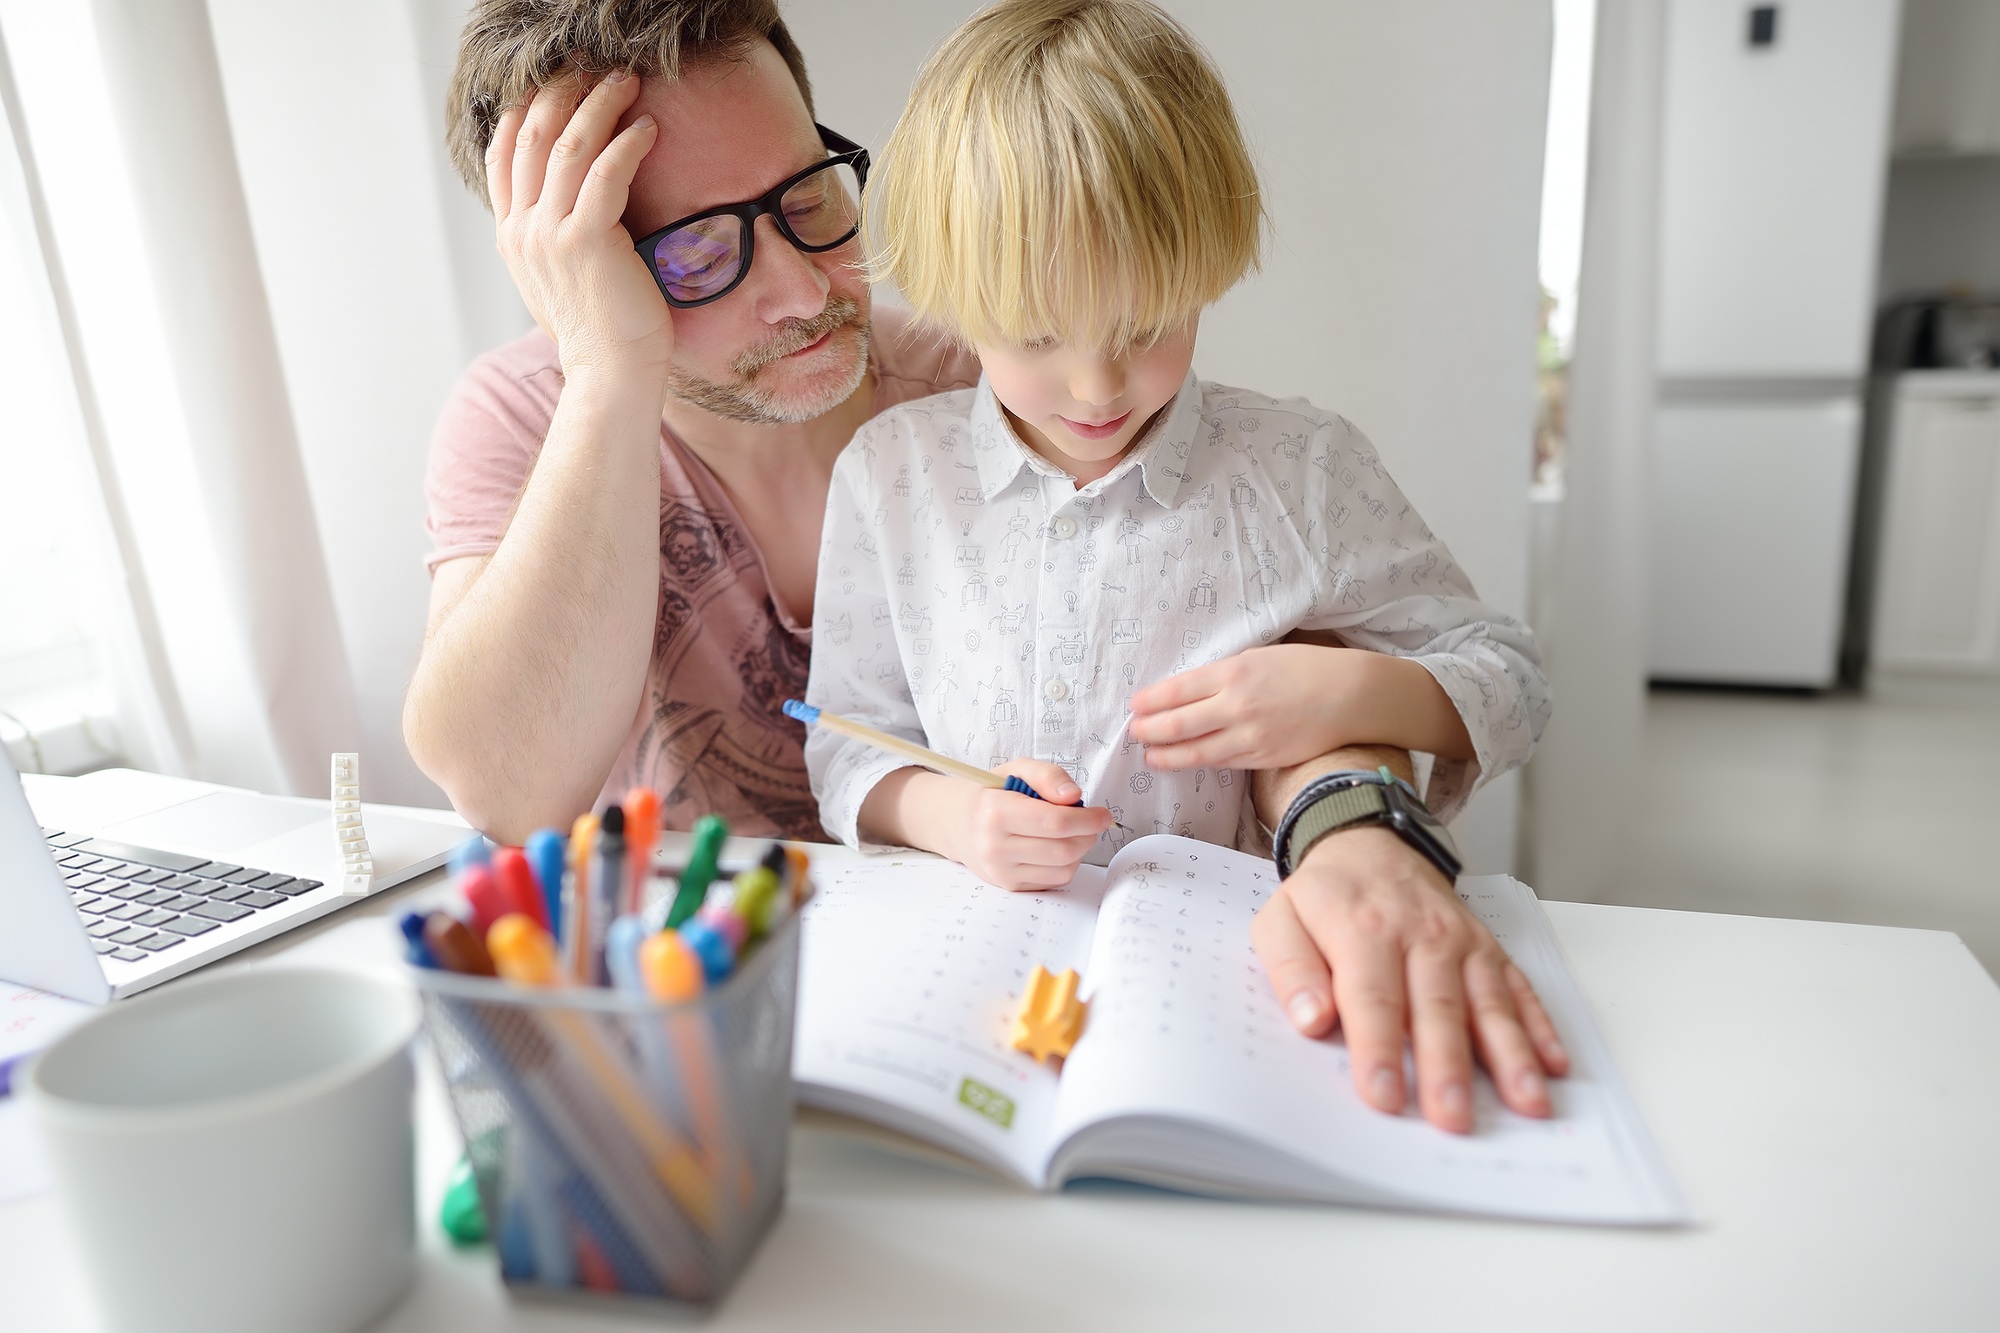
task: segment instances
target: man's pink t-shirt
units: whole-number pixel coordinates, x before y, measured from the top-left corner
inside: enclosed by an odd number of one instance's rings
[[[810,654],[810,630],[776,605],[751,534],[714,475],[663,425],[661,435],[660,590],[652,659],[630,733],[604,785],[600,805],[643,783],[662,793],[662,825],[685,830],[703,814],[716,813],[744,835],[825,839],[802,759],[804,728],[779,712],[785,698],[804,698]],[[555,344],[539,330],[482,356],[465,372],[444,408],[430,451],[427,484],[430,570],[451,559],[488,555],[497,549],[553,419],[562,381]],[[979,379],[978,363],[969,353],[913,331],[905,312],[877,307],[870,349],[877,412],[908,400],[969,386]]]

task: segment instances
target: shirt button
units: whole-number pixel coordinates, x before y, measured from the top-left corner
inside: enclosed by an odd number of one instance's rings
[[[1073,538],[1078,530],[1078,526],[1074,519],[1065,515],[1056,518],[1051,525],[1052,534],[1058,539],[1065,540]]]
[[[1050,680],[1046,683],[1044,693],[1049,700],[1060,702],[1069,696],[1069,687],[1065,681],[1059,678]]]

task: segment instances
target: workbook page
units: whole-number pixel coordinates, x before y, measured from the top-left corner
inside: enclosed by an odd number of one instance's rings
[[[1642,1222],[1675,1220],[1684,1213],[1530,891],[1504,876],[1466,878],[1460,891],[1535,985],[1575,1061],[1572,1076],[1552,1083],[1557,1117],[1539,1122],[1504,1110],[1482,1073],[1475,1089],[1476,1131],[1469,1136],[1447,1135],[1410,1112],[1392,1118],[1369,1109],[1352,1089],[1344,1044],[1301,1037],[1284,1017],[1249,943],[1249,922],[1279,882],[1270,862],[1178,838],[1152,837],[1133,843],[1111,864],[1085,988],[1091,1004],[1087,1029],[1064,1070],[1057,1140],[1114,1117],[1169,1117],[1222,1130],[1228,1139],[1264,1145],[1317,1171],[1263,1172],[1263,1184],[1294,1178],[1302,1195],[1551,1219]],[[1190,1140],[1181,1170],[1205,1156],[1198,1140]]]
[[[883,1121],[879,1108],[902,1109],[893,1127],[986,1161],[1032,1185],[1041,1185],[1057,1086],[1056,1073],[1010,1048],[1009,1031],[1033,967],[1084,970],[1104,881],[1101,869],[1083,866],[1069,888],[1058,893],[1014,894],[986,883],[954,862],[880,859],[814,865],[816,892],[805,911],[794,1066],[802,1101]]]

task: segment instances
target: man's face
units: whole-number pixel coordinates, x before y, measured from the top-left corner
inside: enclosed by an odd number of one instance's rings
[[[732,419],[763,423],[800,422],[820,416],[848,399],[865,376],[870,304],[868,289],[859,272],[860,238],[830,251],[809,255],[791,246],[768,216],[757,219],[751,272],[734,291],[707,306],[674,310],[675,350],[670,384],[676,395],[698,407]],[[650,112],[662,129],[655,146],[638,167],[623,222],[635,239],[701,210],[758,198],[783,180],[826,156],[793,77],[773,46],[759,39],[743,61],[686,66],[678,83],[648,78],[622,124]]]

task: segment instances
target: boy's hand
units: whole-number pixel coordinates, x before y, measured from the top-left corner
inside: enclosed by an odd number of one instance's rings
[[[496,244],[532,317],[557,345],[566,377],[596,369],[623,372],[642,367],[663,379],[674,348],[670,311],[621,222],[637,167],[656,142],[659,130],[650,116],[641,116],[619,133],[616,127],[639,96],[641,80],[615,72],[583,93],[571,82],[542,88],[529,105],[509,108],[497,123],[486,157],[489,198],[496,221]]]
[[[1019,776],[1046,799],[1040,801],[1023,794],[976,786],[960,779],[939,777],[933,796],[944,801],[933,849],[958,861],[989,882],[1012,891],[1055,889],[1068,884],[1078,865],[1112,823],[1108,809],[1071,806],[1081,796],[1080,790],[1060,767],[1041,761],[1021,758],[993,770],[1002,774]]]
[[[1387,829],[1361,828],[1337,832],[1318,841],[1252,922],[1251,937],[1280,1003],[1299,1031],[1314,1038],[1329,1034],[1337,1019],[1344,1031],[1354,1084],[1364,1101],[1383,1112],[1399,1113],[1406,1102],[1404,1059],[1405,1038],[1414,1049],[1417,1101],[1426,1120],[1459,1134],[1472,1130],[1471,1061],[1476,1051],[1503,1102],[1519,1114],[1544,1118],[1552,1113],[1546,1078],[1566,1073],[1569,1061],[1550,1020],[1526,978],[1427,860]]]
[[[1424,667],[1412,660],[1364,650],[1291,643],[1253,648],[1150,684],[1132,697],[1129,736],[1145,745],[1148,766],[1166,771],[1207,766],[1259,770],[1287,768],[1342,747],[1366,743],[1389,744],[1454,758],[1471,757],[1470,737],[1449,698]]]

